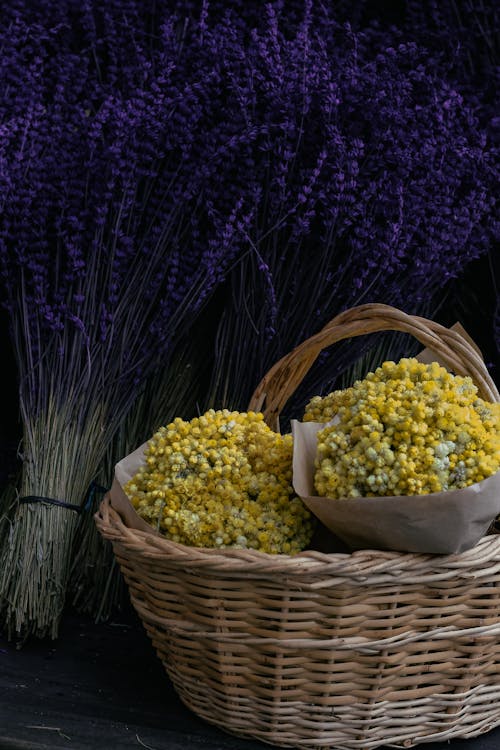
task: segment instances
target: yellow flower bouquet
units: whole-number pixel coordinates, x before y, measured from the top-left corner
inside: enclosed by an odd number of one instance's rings
[[[174,542],[196,547],[223,549],[252,549],[273,554],[294,554],[305,548],[312,537],[315,519],[292,488],[292,436],[276,433],[267,426],[261,413],[210,409],[205,413],[188,421],[178,418],[168,425],[160,428],[149,441],[117,465],[115,473],[118,478],[113,487],[114,500],[138,529],[153,530]]]
[[[348,388],[312,398],[306,407],[302,424],[294,422],[295,487],[308,506],[328,527],[352,548],[371,546],[409,551],[436,552],[457,552],[472,546],[487,530],[500,507],[500,403],[489,402],[479,397],[477,388],[470,377],[454,375],[437,362],[424,363],[415,358],[403,358],[398,363],[388,361]]]

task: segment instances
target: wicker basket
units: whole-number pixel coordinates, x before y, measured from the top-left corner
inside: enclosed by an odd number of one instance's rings
[[[500,537],[489,533],[473,548],[458,555],[440,556],[364,550],[349,554],[306,551],[295,556],[271,555],[249,550],[224,550],[191,548],[127,526],[107,496],[95,518],[102,536],[111,541],[136,609],[171,680],[183,702],[198,715],[232,734],[286,747],[346,750],[383,746],[407,747],[424,742],[476,736],[500,724]],[[346,311],[276,364],[255,391],[249,408],[262,409],[269,424],[275,427],[281,410],[324,346],[352,336],[388,329],[410,332],[456,372],[472,376],[486,400],[500,400],[498,392],[475,348],[461,335],[422,318],[412,317],[385,305],[365,305]]]

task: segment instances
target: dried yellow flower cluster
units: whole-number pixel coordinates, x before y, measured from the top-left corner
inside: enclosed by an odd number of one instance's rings
[[[124,488],[138,514],[172,540],[193,546],[251,548],[270,553],[295,553],[305,548],[312,536],[313,522],[311,515],[292,489],[292,437],[274,432],[265,424],[262,413],[209,410],[203,415],[188,422],[178,418],[167,426],[159,429],[148,443],[143,466]]]
[[[346,497],[423,494],[466,487],[496,473],[500,468],[500,404],[487,402],[478,397],[478,391],[471,378],[453,375],[437,363],[424,364],[413,358],[404,358],[397,363],[388,361],[349,388],[312,399],[306,407],[304,421],[328,422],[334,418],[338,423],[326,426],[318,434],[315,484],[318,495],[335,498]]]

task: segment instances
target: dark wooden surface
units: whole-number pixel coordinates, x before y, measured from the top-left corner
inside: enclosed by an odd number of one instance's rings
[[[174,690],[141,624],[132,612],[126,612],[108,623],[96,625],[84,617],[69,613],[63,620],[59,639],[30,641],[20,649],[4,639],[0,639],[0,748],[40,750],[101,748],[105,750],[124,750],[147,747],[157,750],[184,750],[188,748],[210,750],[227,750],[238,747],[242,750],[262,750],[263,743],[238,740],[199,719],[183,705]]]
[[[131,609],[107,623],[96,625],[81,615],[68,613],[63,620],[58,640],[30,641],[18,650],[13,643],[0,638],[0,750],[85,750],[97,748],[104,750],[124,750],[146,748],[153,750],[265,750],[272,747],[259,741],[237,738],[203,721],[184,706],[175,692],[141,624]],[[500,750],[500,728],[471,739],[418,745],[427,750]]]

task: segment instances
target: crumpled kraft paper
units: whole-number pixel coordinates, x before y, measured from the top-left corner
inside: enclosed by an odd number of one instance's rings
[[[316,433],[326,425],[321,423],[292,421],[293,447],[293,486],[295,491],[315,516],[333,533],[348,545],[349,549],[382,549],[411,552],[451,554],[461,552],[472,547],[484,536],[493,520],[500,511],[500,471],[481,482],[459,490],[439,492],[425,495],[349,498],[335,499],[316,496],[314,489],[314,465],[316,454]]]
[[[157,530],[138,515],[124,491],[123,486],[136,474],[140,467],[144,462],[144,456],[148,443],[145,442],[115,465],[115,473],[112,485],[109,495],[112,507],[118,512],[128,527],[138,530],[159,535]]]

